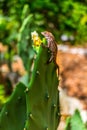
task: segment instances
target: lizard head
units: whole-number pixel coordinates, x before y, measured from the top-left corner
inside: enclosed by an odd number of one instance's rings
[[[52,33],[48,32],[49,31],[45,31],[40,33],[44,36],[45,36],[46,39],[54,39],[54,35],[53,37]]]

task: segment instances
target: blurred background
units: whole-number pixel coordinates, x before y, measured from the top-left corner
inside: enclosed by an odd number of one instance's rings
[[[77,108],[81,111],[83,120],[85,123],[87,120],[87,0],[67,0],[43,0],[45,1],[37,0],[33,0],[35,1],[29,0],[0,0],[0,108],[2,108],[3,104],[7,101],[13,90],[15,85],[23,75],[25,75],[28,68],[25,64],[27,52],[26,48],[25,50],[23,49],[27,47],[25,45],[26,43],[28,48],[28,43],[31,42],[31,32],[35,30],[40,34],[42,30],[47,30],[53,33],[58,43],[58,47],[59,51],[57,58],[57,63],[59,64],[60,68],[60,84],[58,89],[60,90],[60,95],[61,113],[64,115],[69,115],[73,114],[74,110]],[[24,33],[23,29],[26,24],[27,18],[29,16],[27,29],[26,29]],[[18,43],[21,42],[21,52],[18,48]],[[22,52],[24,52],[25,56],[26,57],[23,57]],[[29,54],[32,53],[31,51]],[[74,104],[73,106],[71,105]],[[59,130],[61,129],[60,127]]]
[[[14,1],[7,0],[9,1],[4,0],[0,0],[0,40],[5,44],[9,44],[12,42],[16,42],[17,40],[18,32],[21,25],[23,21],[24,17],[25,17],[30,14],[34,15],[33,16],[33,23],[31,23],[31,24],[36,31],[37,29],[40,33],[43,30],[47,30],[52,31],[53,35],[54,33],[56,38],[58,41],[64,40],[68,40],[73,42],[70,44],[75,44],[84,45],[87,41],[87,2],[86,0],[82,1],[76,0],[67,0],[69,1],[63,0],[64,1],[58,0],[46,0],[42,1],[38,0],[33,1],[29,0],[12,0]],[[27,10],[27,14],[25,15],[26,10]],[[31,29],[32,31],[32,28]]]

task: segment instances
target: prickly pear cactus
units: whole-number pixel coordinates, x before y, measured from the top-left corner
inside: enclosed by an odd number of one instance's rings
[[[68,118],[66,122],[65,130],[87,130],[87,129],[84,124],[81,118],[80,113],[78,110],[76,110],[73,116]]]
[[[33,56],[34,54],[31,43],[30,34],[31,32],[30,27],[32,22],[33,16],[32,14],[31,14],[27,16],[24,20],[20,29],[20,31],[18,37],[18,50],[19,54],[22,59],[24,63],[24,65],[27,71],[28,70],[29,70],[32,63]],[[27,65],[26,63],[27,60]]]
[[[41,47],[38,54],[34,64],[34,67],[33,72],[31,78],[31,82],[30,80],[29,86],[26,92],[27,111],[27,119],[26,123],[25,130],[56,130],[59,120],[59,104],[58,87],[58,78],[56,74],[56,65],[54,63],[46,64],[46,62],[48,59],[50,55],[47,48],[45,48]]]
[[[24,90],[25,92],[25,87],[22,83],[18,83],[18,85],[17,85],[15,90],[9,100],[5,105],[2,110],[0,114],[0,130],[23,130],[25,124],[26,114],[26,103],[25,94]]]
[[[5,105],[0,115],[0,130],[56,130],[59,122],[59,103],[58,84],[58,78],[56,72],[56,66],[53,62],[49,64],[46,64],[50,56],[50,53],[47,48],[42,48],[44,47],[40,46],[38,54],[37,53],[36,58],[33,62],[33,65],[31,59],[34,59],[32,58],[28,60],[32,63],[27,65],[29,66],[29,71],[31,70],[31,65],[34,66],[32,71],[31,74],[29,73],[27,79],[24,77],[18,84],[10,99]],[[24,63],[32,56],[28,55],[27,60],[24,61]],[[19,53],[20,55],[23,48],[21,48]],[[32,49],[31,46],[28,49],[28,50]],[[25,86],[27,86],[26,90],[25,87]],[[23,53],[25,54],[25,50]],[[25,56],[27,55],[22,55]],[[22,59],[24,58],[23,56]],[[29,80],[29,84],[28,82]],[[25,97],[26,95],[26,99]]]

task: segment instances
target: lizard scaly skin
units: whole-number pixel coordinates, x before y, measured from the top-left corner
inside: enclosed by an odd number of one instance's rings
[[[57,44],[53,35],[51,35],[53,34],[47,31],[45,31],[40,33],[44,36],[45,36],[45,37],[47,41],[47,45],[42,45],[44,46],[48,48],[49,48],[49,49],[51,52],[51,56],[49,60],[46,62],[49,63],[53,61],[56,65],[58,69],[58,76],[59,74],[59,67],[57,63],[56,62],[57,50],[58,52],[57,48]]]

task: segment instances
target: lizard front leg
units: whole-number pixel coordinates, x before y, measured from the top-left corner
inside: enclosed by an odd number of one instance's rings
[[[41,42],[41,46],[45,48],[49,48],[48,45],[46,45],[42,43]]]

